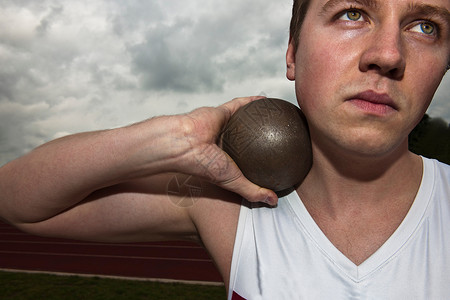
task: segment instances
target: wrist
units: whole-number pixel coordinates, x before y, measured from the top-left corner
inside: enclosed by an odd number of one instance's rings
[[[122,160],[126,165],[131,166],[129,177],[133,178],[147,176],[165,172],[180,171],[180,165],[184,157],[190,148],[189,137],[191,130],[184,120],[184,116],[179,115],[173,116],[161,116],[152,118],[148,120],[118,129],[119,140],[123,142],[122,146],[126,147],[120,151],[122,154]]]

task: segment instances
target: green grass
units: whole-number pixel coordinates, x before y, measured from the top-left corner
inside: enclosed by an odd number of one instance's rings
[[[105,300],[111,299],[118,300],[123,299],[129,300],[152,299],[226,299],[225,286],[196,285],[175,283],[162,283],[146,281],[140,281],[113,279],[94,277],[64,276],[44,274],[14,273],[10,272],[0,272],[0,299],[5,300],[76,300],[100,299]]]

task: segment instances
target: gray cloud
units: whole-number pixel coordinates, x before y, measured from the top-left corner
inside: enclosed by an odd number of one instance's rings
[[[112,1],[113,5],[108,13],[108,19],[111,21],[113,32],[117,35],[123,38],[134,32],[140,31],[150,25],[163,21],[166,16],[161,6],[161,1],[149,1],[131,0],[129,1],[116,0]]]
[[[40,118],[40,114],[48,108],[48,104],[44,102],[38,103],[31,105],[23,105],[16,103],[8,102],[10,103],[0,102],[0,116],[2,127],[0,131],[0,161],[5,162],[25,153],[44,141],[45,141],[45,135],[39,127],[34,126],[34,123]]]
[[[195,42],[193,30],[195,26],[194,22],[190,20],[178,20],[175,24],[168,26],[162,26],[149,30],[146,34],[146,39],[144,43],[132,47],[131,52],[133,59],[133,64],[135,72],[141,77],[143,85],[146,89],[159,91],[172,90],[183,92],[197,92],[219,90],[222,88],[220,80],[216,74],[216,68],[212,65],[210,53],[204,53],[206,47]]]
[[[38,35],[45,35],[51,26],[54,20],[59,16],[60,16],[63,10],[62,6],[53,6],[55,7],[51,7],[51,9],[49,13],[43,18],[41,20],[39,24],[36,28]]]
[[[238,82],[244,79],[251,80],[257,77],[267,77],[275,75],[279,69],[279,58],[280,42],[286,44],[286,24],[282,27],[270,25],[258,16],[264,16],[269,13],[272,5],[258,1],[242,1],[231,4],[227,10],[220,14],[205,13],[200,15],[180,17],[151,27],[146,32],[144,41],[130,48],[132,54],[134,71],[139,75],[145,88],[150,90],[188,92],[187,93],[221,91],[228,82]],[[246,20],[248,22],[236,22],[236,19]]]

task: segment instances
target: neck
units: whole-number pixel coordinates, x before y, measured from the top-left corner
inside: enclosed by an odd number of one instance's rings
[[[336,151],[325,153],[313,145],[313,153],[314,157],[312,169],[298,190],[299,194],[307,207],[327,210],[331,214],[337,214],[341,211],[348,211],[348,208],[357,209],[384,207],[388,209],[394,205],[406,206],[411,204],[420,185],[422,173],[422,162],[420,157],[408,151],[407,144],[387,155],[372,157],[360,155],[346,155]]]

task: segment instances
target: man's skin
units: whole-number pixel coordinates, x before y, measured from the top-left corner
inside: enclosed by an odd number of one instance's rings
[[[309,122],[313,151],[313,167],[297,191],[306,207],[323,232],[338,249],[357,265],[373,254],[393,233],[406,215],[419,188],[422,172],[421,158],[408,151],[407,136],[424,114],[446,70],[450,55],[450,2],[446,0],[378,0],[374,1],[312,0],[301,29],[298,49],[290,39],[286,57],[288,79],[295,80],[297,99]],[[0,169],[0,213],[2,218],[24,230],[36,234],[89,240],[122,242],[173,239],[200,241],[210,253],[228,287],[233,247],[242,196],[252,202],[261,201],[275,205],[278,199],[274,192],[259,187],[247,181],[237,167],[216,144],[220,132],[232,114],[240,107],[259,97],[237,98],[217,108],[201,108],[185,115],[157,117],[125,128],[73,135],[46,144]],[[184,208],[174,205],[167,195],[167,184],[180,173],[200,177],[204,185],[194,205]]]

